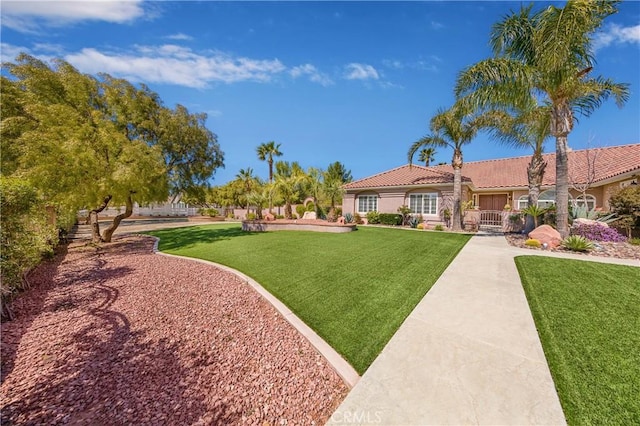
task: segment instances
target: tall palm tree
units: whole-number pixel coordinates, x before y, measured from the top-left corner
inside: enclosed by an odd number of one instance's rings
[[[240,197],[246,201],[246,195],[250,193],[257,183],[256,177],[253,174],[253,170],[250,166],[246,169],[240,169],[236,176],[236,180],[240,182],[244,190],[244,194]]]
[[[273,168],[274,156],[281,156],[284,154],[279,150],[280,144],[276,144],[274,141],[270,141],[262,144],[257,147],[257,153],[259,160],[268,162],[269,170],[269,184],[273,184]],[[270,199],[269,204],[269,211],[271,214],[272,208],[272,202]]]
[[[453,203],[452,230],[462,230],[461,204],[462,186],[461,182],[462,178],[461,171],[463,164],[463,146],[471,142],[479,130],[485,126],[486,118],[472,114],[472,109],[463,103],[456,103],[448,110],[441,109],[431,120],[430,125],[431,134],[420,139],[412,144],[408,152],[408,160],[411,165],[415,154],[421,147],[448,147],[453,149],[453,155],[451,165],[454,171],[453,194]]]
[[[568,236],[568,208],[569,194],[567,137],[574,127],[576,113],[588,116],[612,95],[621,107],[629,97],[628,85],[614,82],[599,76],[595,78],[587,77],[594,65],[592,42],[593,35],[600,27],[604,19],[617,12],[617,0],[568,0],[563,8],[550,6],[533,14],[531,5],[507,16],[493,27],[491,41],[494,57],[475,64],[463,71],[458,78],[455,91],[456,96],[470,97],[478,108],[493,107],[497,105],[518,107],[526,104],[532,96],[538,97],[549,109],[551,135],[556,139],[556,195],[557,229],[563,237]]]
[[[281,144],[277,144],[273,141],[271,141],[262,144],[257,147],[257,153],[259,160],[268,162],[269,172],[269,183],[273,183],[273,169],[274,157],[281,156],[284,154],[279,150]]]
[[[435,148],[431,147],[425,147],[419,151],[418,161],[423,162],[425,163],[425,167],[429,167],[431,162],[436,160],[435,159],[435,155],[436,151]]]

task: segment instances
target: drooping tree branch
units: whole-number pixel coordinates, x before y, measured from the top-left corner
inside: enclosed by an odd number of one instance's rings
[[[98,218],[98,213],[102,212],[108,205],[111,199],[112,199],[112,195],[107,195],[103,200],[102,204],[98,207],[90,211],[87,221],[91,226],[92,236],[92,242],[97,243],[101,242],[100,232]]]

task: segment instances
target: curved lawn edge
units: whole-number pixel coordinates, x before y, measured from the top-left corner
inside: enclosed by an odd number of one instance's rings
[[[252,278],[237,270],[221,264],[207,260],[165,253],[158,249],[160,238],[153,236],[147,235],[155,240],[153,250],[155,254],[203,263],[220,269],[233,274],[246,282],[279,312],[287,322],[289,322],[326,360],[332,368],[343,380],[350,388],[354,387],[360,378],[356,370],[332,347],[313,330],[308,326],[283,303]]]

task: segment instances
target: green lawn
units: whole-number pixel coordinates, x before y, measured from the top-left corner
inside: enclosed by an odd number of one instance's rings
[[[159,249],[165,252],[209,260],[232,267],[252,277],[286,305],[335,349],[362,375],[407,316],[422,298],[469,239],[468,235],[379,228],[361,227],[355,232],[339,234],[297,231],[269,232],[265,233],[243,232],[238,224],[225,224],[155,231],[150,234],[161,238]]]
[[[516,257],[516,262],[543,346],[568,423],[574,425],[603,425],[608,424],[623,425],[640,424],[640,268],[583,261],[532,256]]]

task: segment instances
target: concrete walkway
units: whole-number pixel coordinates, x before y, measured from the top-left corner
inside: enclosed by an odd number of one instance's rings
[[[513,258],[518,255],[559,255],[554,253],[515,248],[501,235],[478,234],[472,238],[410,315],[330,419],[328,424],[439,425],[560,425],[566,423],[562,410]],[[578,256],[562,256],[582,259],[640,266],[640,261]]]

